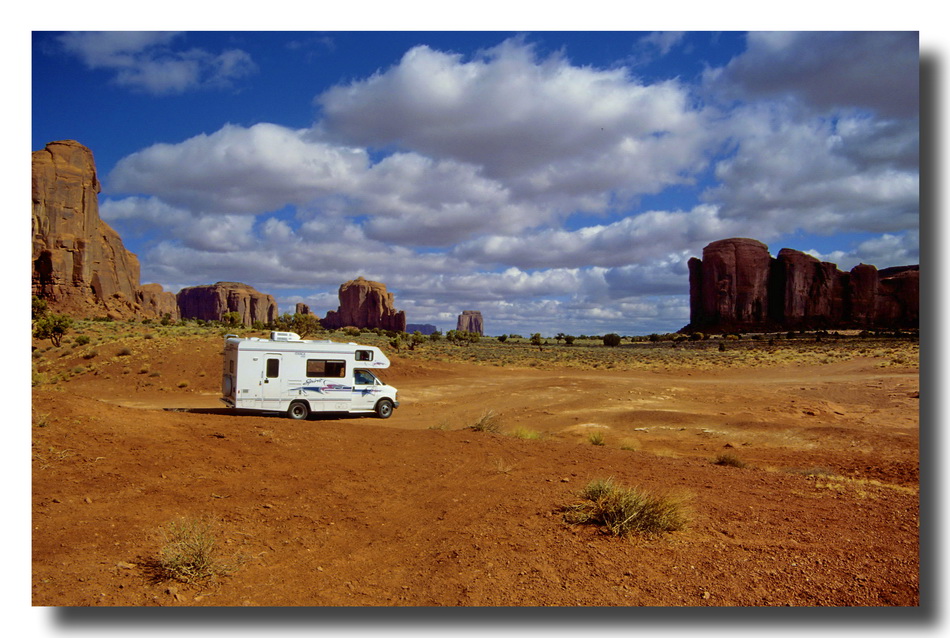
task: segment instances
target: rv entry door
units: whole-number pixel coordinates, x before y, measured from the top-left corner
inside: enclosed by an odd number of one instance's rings
[[[262,374],[261,387],[262,407],[265,409],[272,409],[279,410],[282,393],[281,371],[282,365],[282,355],[278,353],[267,353],[264,357],[264,364]]]

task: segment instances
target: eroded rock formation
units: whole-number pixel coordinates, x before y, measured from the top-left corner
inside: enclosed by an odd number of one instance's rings
[[[328,329],[337,329],[350,326],[360,328],[376,328],[403,332],[406,328],[405,312],[396,310],[393,293],[388,292],[384,284],[359,277],[340,285],[339,294],[340,305],[337,311],[329,311],[321,324]]]
[[[92,151],[74,140],[49,142],[44,149],[32,153],[32,293],[47,301],[51,310],[81,317],[103,315],[119,318],[162,316],[166,312],[178,318],[173,294],[154,287],[139,287],[140,267],[137,257],[125,248],[118,234],[100,218],[98,207],[99,184]]]
[[[458,317],[456,330],[472,332],[483,336],[484,325],[483,318],[480,311],[464,310]]]
[[[183,288],[177,295],[177,302],[181,317],[187,319],[220,320],[225,313],[237,312],[243,325],[250,325],[257,321],[267,324],[273,323],[278,318],[278,305],[271,295],[259,292],[249,285],[236,282],[218,282],[211,285],[196,286]]]
[[[160,284],[144,284],[137,289],[135,299],[141,310],[141,314],[145,317],[159,317],[177,321],[180,317],[176,294],[165,291]]]
[[[297,302],[295,306],[295,314],[306,315],[304,316],[311,315],[317,316],[313,313],[308,305],[301,302]]]
[[[692,258],[689,262],[691,321],[683,330],[717,332],[792,329],[869,328],[917,328],[919,323],[919,265],[889,268],[879,272],[874,266],[860,264],[848,272],[839,271],[837,266],[796,250],[783,248],[775,259],[771,257],[765,244],[748,238],[733,238],[710,243],[703,251],[703,259]]]

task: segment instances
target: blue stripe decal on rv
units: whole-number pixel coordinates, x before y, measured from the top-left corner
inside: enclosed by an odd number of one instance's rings
[[[296,389],[309,392],[326,393],[335,393],[344,392],[348,393],[353,390],[352,386],[337,384],[331,384],[324,386],[302,386]]]

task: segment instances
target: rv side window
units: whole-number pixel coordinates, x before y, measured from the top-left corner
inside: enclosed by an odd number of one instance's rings
[[[358,361],[373,361],[373,352],[369,350],[356,350],[355,355],[355,359]]]
[[[267,359],[266,364],[266,377],[271,378],[275,378],[279,376],[279,369],[280,359]]]
[[[339,360],[328,360],[308,359],[306,373],[308,378],[317,377],[322,377],[341,378],[345,376],[345,361]]]

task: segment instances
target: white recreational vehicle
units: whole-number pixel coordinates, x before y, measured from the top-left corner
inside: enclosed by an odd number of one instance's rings
[[[383,383],[373,372],[390,366],[389,360],[379,348],[351,343],[303,340],[293,332],[271,332],[270,339],[240,338],[228,334],[225,341],[221,400],[231,408],[284,412],[293,419],[305,419],[313,412],[375,413],[379,418],[388,418],[398,405],[396,388]]]

